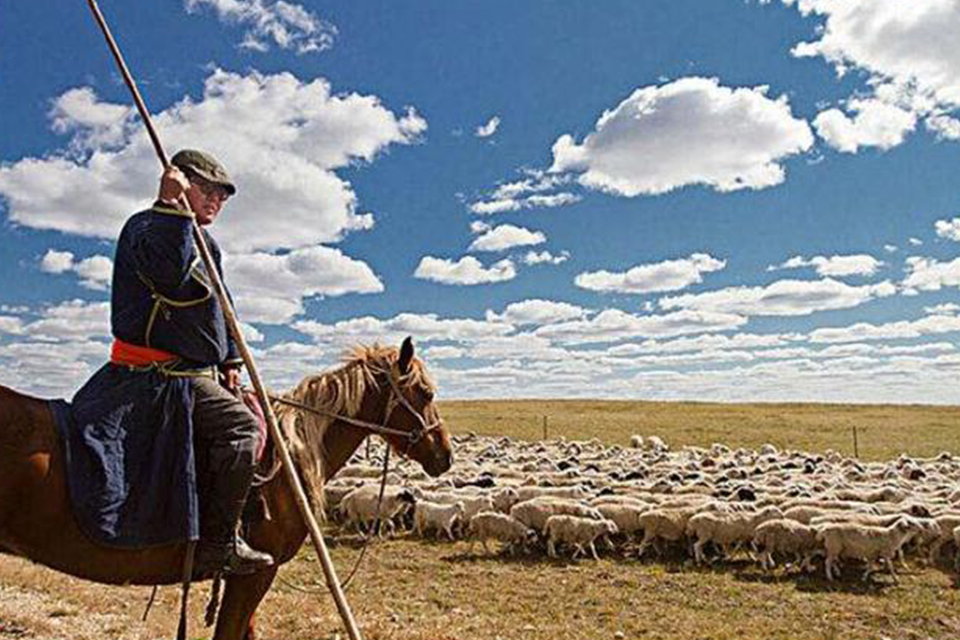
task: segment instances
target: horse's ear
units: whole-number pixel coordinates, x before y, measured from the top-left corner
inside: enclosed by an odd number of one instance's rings
[[[401,346],[398,362],[398,368],[402,376],[407,373],[414,354],[414,347],[411,336],[407,336],[404,340]]]

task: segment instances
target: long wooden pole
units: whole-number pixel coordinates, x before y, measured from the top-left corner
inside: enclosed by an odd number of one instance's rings
[[[270,435],[280,455],[285,476],[294,493],[297,505],[306,524],[330,589],[351,640],[363,640],[341,586],[318,524],[298,476],[294,463],[281,433],[264,385],[247,344],[200,227],[194,218],[193,227],[194,237],[211,283],[221,304],[227,325],[237,345],[266,416]],[[169,167],[169,163],[147,109],[106,22],[95,0],[87,0],[132,95],[159,158],[165,169]]]

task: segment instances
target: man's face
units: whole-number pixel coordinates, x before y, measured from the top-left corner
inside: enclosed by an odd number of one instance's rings
[[[199,225],[204,226],[211,224],[217,217],[223,205],[229,197],[229,193],[225,187],[210,182],[196,175],[189,175],[190,187],[185,193]]]

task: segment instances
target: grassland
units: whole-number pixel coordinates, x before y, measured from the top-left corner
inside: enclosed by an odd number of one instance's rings
[[[757,447],[768,442],[779,447],[811,451],[835,450],[850,456],[855,452],[853,431],[856,426],[859,456],[868,460],[891,459],[903,453],[919,457],[932,456],[942,451],[960,452],[960,407],[886,405],[760,404],[678,403],[625,401],[461,401],[441,403],[441,413],[455,433],[473,432],[482,435],[505,435],[532,440],[542,438],[545,418],[548,436],[579,440],[597,438],[608,444],[626,445],[633,434],[662,436],[672,446],[692,445],[706,446],[718,441],[733,447]]]
[[[605,638],[960,638],[960,591],[953,589],[948,569],[912,565],[895,585],[884,575],[865,585],[852,570],[840,583],[828,583],[820,576],[800,576],[780,570],[769,576],[743,560],[698,570],[681,558],[663,561],[604,558],[599,562],[554,562],[543,559],[513,559],[469,553],[467,543],[439,543],[401,538],[373,546],[349,595],[367,638],[406,640],[591,640]],[[440,410],[453,431],[534,439],[542,437],[544,415],[549,436],[576,439],[598,438],[610,444],[626,444],[631,434],[659,435],[672,445],[723,443],[754,448],[767,441],[783,448],[853,452],[852,426],[857,426],[860,456],[869,459],[891,459],[901,453],[927,457],[945,450],[960,454],[960,407],[771,404],[755,405],[625,402],[515,401],[507,402],[445,402]],[[143,640],[171,636],[176,625],[176,589],[165,588],[147,624],[138,620],[149,591],[144,589],[104,587],[67,578],[14,558],[0,558],[0,638]],[[261,607],[259,627],[265,640],[317,640],[335,638],[339,628],[333,604],[317,582],[319,573],[306,547],[299,558],[282,568],[281,577]],[[331,531],[332,556],[344,574],[358,553],[354,540]],[[209,638],[199,625],[205,588],[194,599],[194,638]]]

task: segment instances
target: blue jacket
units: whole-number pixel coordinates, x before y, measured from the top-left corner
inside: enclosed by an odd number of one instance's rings
[[[111,301],[113,334],[125,342],[164,350],[180,356],[187,365],[207,366],[241,362],[238,350],[226,327],[222,309],[207,276],[206,269],[194,244],[191,217],[184,212],[158,205],[135,214],[127,221],[119,237],[115,259]],[[216,241],[204,230],[204,235],[222,279],[221,253]]]

